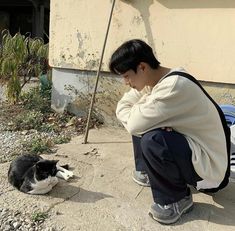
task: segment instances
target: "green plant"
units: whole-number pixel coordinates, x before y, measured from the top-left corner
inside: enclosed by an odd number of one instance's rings
[[[58,129],[57,126],[54,124],[47,123],[43,123],[38,130],[41,132],[48,132],[46,133],[54,131],[55,133]]]
[[[49,69],[48,62],[48,44],[44,45],[43,39],[37,38],[33,39],[29,37],[17,33],[12,37],[8,31],[4,30],[2,33],[2,43],[0,49],[0,77],[2,81],[7,83],[7,95],[9,100],[14,103],[18,101],[22,89],[25,85],[33,77],[38,77],[42,74],[47,73]]]
[[[53,140],[53,142],[56,144],[61,144],[70,142],[71,138],[71,136],[67,135],[62,135],[55,137]]]
[[[17,116],[16,117],[13,121],[13,130],[25,130],[34,129],[38,130],[41,126],[43,121],[43,114],[40,112],[32,110],[33,111],[27,111],[22,113]]]
[[[51,140],[47,140],[42,138],[35,138],[30,141],[30,142],[25,144],[26,148],[29,152],[33,154],[48,153],[52,152],[51,149],[52,143],[51,145],[52,141]]]
[[[35,212],[31,215],[31,219],[33,222],[37,222],[44,221],[48,216],[49,215],[45,212],[42,212],[38,211],[40,212]]]
[[[38,87],[34,87],[36,88],[32,88],[27,92],[23,92],[20,97],[20,99],[26,109],[32,110],[39,111],[42,113],[47,113],[51,112],[51,88],[42,90]]]

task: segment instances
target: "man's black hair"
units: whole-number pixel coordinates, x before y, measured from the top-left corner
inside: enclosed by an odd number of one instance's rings
[[[136,74],[137,68],[141,61],[142,62],[148,63],[150,67],[154,69],[157,69],[160,63],[156,58],[154,55],[151,47],[143,41],[138,39],[134,39],[128,41],[124,43],[112,54],[109,66],[110,71],[115,74],[122,74],[129,70],[133,70]]]

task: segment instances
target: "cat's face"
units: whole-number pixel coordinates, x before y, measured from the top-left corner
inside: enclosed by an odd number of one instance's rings
[[[57,170],[56,165],[58,161],[56,160],[41,160],[36,163],[36,176],[37,180],[42,180],[48,178],[50,176],[55,176],[57,172]]]

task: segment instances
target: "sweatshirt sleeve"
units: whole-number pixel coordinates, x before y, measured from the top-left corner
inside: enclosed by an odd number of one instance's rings
[[[116,114],[117,112],[117,118],[121,121],[123,125],[127,130],[130,134],[139,136],[140,135],[153,126],[155,126],[158,122],[162,121],[162,114],[158,111],[157,107],[156,102],[153,101],[148,94],[144,94],[139,100],[139,101],[133,104],[129,101],[128,95],[124,95],[122,99],[120,100],[118,104]]]
[[[123,97],[118,103],[117,110],[116,109],[117,118],[119,119],[130,134],[139,136],[151,129],[159,127],[168,126],[172,126],[171,121],[172,117],[178,116],[179,114],[184,113],[184,108],[193,107],[193,104],[189,105],[184,105],[187,104],[187,90],[182,91],[182,89],[174,87],[178,79],[173,77],[166,80],[157,86],[156,85],[150,94],[146,93],[139,96],[138,100],[134,96],[132,92],[126,93]],[[181,101],[181,105],[177,104]]]
[[[118,102],[116,110],[116,115],[119,121],[120,120],[124,126],[125,128],[126,126],[131,108],[145,95],[146,91],[138,92],[137,90],[133,89],[131,89],[131,90],[123,95],[122,99]]]

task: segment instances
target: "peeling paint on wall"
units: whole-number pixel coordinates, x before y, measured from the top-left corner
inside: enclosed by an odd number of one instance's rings
[[[55,111],[60,112],[67,110],[79,116],[83,115],[87,115],[95,83],[96,72],[76,71],[77,70],[70,71],[66,69],[53,69],[53,76],[52,103],[52,107]],[[94,105],[94,113],[97,118],[98,116],[100,121],[102,117],[102,119],[105,124],[120,125],[116,118],[115,112],[116,110],[116,104],[123,94],[128,88],[124,87],[122,79],[119,77],[103,73],[102,72],[100,77]]]
[[[235,23],[235,15],[234,1],[230,0],[225,3],[219,3],[219,1],[204,0],[199,2],[191,0],[177,0],[177,4],[173,1],[160,1],[147,0],[143,1],[117,1],[115,8],[107,44],[104,56],[104,64],[101,69],[108,72],[108,61],[113,51],[123,42],[132,38],[139,38],[144,40],[152,46],[159,60],[164,66],[173,67],[182,66],[187,68],[189,72],[199,76],[201,80],[207,81],[218,82],[235,83],[235,66],[233,63],[235,59],[235,54],[232,50],[235,39],[235,27],[230,26]],[[50,63],[51,67],[69,68],[81,70],[96,70],[98,61],[102,48],[112,1],[93,0],[91,5],[85,0],[73,1],[75,0],[64,0],[59,2],[56,0],[51,0],[50,44]],[[94,54],[94,57],[88,56],[88,54]],[[185,7],[178,7],[184,5]]]
[[[143,21],[143,18],[140,16],[134,16],[132,20],[132,22],[135,26],[136,23],[136,25],[140,25]]]

